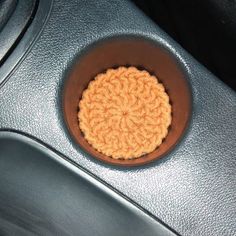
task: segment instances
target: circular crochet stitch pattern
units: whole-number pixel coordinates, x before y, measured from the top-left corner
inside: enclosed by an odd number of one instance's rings
[[[79,126],[89,144],[99,152],[109,157],[116,159],[132,159],[140,157],[153,151],[160,145],[168,133],[168,128],[171,123],[171,106],[169,102],[169,98],[162,84],[158,82],[157,78],[151,75],[145,70],[139,70],[134,67],[120,67],[117,69],[109,69],[104,73],[98,74],[93,81],[90,82],[88,88],[83,93],[82,98],[79,103],[79,113],[78,111]]]

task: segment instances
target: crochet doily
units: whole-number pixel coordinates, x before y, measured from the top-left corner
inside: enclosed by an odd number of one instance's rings
[[[88,88],[83,93],[82,98],[79,103],[79,113],[78,111],[79,126],[85,138],[91,146],[101,153],[106,155],[115,159],[131,159],[140,157],[155,150],[162,142],[167,135],[169,127],[171,123],[171,106],[169,102],[169,98],[162,84],[158,82],[157,78],[151,75],[145,70],[139,70],[134,67],[120,67],[117,69],[108,69],[106,73],[98,74],[93,81],[90,82]]]

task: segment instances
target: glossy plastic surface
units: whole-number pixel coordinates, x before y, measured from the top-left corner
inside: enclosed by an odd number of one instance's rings
[[[21,0],[16,3],[15,9],[12,14],[9,18],[7,22],[4,26],[0,32],[0,66],[3,64],[7,57],[16,45],[19,40],[24,33],[34,17],[34,13],[36,12],[37,8],[37,0]],[[9,7],[12,8],[12,6]]]
[[[0,235],[65,235],[77,235],[90,236],[94,235],[109,236],[135,235],[139,236],[174,236],[175,234],[151,217],[146,214],[116,193],[111,190],[100,182],[88,175],[81,169],[75,167],[48,149],[32,140],[21,135],[13,133],[0,132],[0,171],[1,175],[0,182]]]

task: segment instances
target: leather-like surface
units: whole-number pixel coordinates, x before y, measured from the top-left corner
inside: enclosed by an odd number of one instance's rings
[[[31,135],[55,149],[96,175],[123,193],[159,218],[182,235],[236,235],[236,207],[236,94],[200,65],[177,44],[137,9],[127,1],[113,0],[90,1],[80,0],[67,1],[55,0],[50,17],[41,35],[25,59],[0,90],[0,129],[16,129]],[[62,110],[60,103],[62,94],[61,90],[68,68],[83,49],[98,39],[117,34],[130,34],[145,35],[155,40],[177,56],[189,73],[188,81],[192,89],[193,103],[193,112],[189,128],[180,144],[168,155],[163,159],[148,166],[126,169],[109,166],[95,160],[84,153],[72,140],[66,131],[62,116]]]

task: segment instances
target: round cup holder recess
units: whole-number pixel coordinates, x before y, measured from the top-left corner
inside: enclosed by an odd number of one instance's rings
[[[182,136],[187,126],[191,111],[191,93],[186,78],[187,73],[183,70],[175,57],[157,43],[147,39],[134,37],[130,38],[125,37],[123,38],[113,38],[102,41],[92,46],[83,54],[80,57],[71,69],[64,86],[63,91],[63,114],[69,132],[80,146],[83,149],[92,156],[107,163],[124,166],[133,166],[142,165],[161,158],[171,150],[175,146]],[[77,115],[78,111],[78,105],[84,91],[87,87],[90,81],[98,74],[105,71],[110,68],[116,68],[120,66],[134,66],[140,69],[145,69],[151,74],[155,75],[164,86],[170,98],[170,102],[172,106],[172,122],[167,136],[156,150],[139,158],[128,160],[110,158],[95,150],[85,139],[79,127]]]

